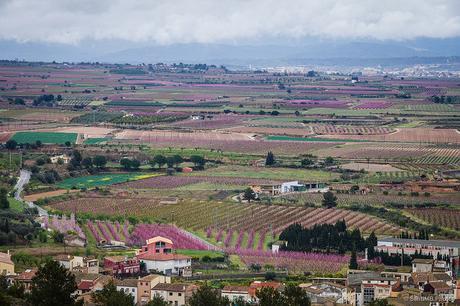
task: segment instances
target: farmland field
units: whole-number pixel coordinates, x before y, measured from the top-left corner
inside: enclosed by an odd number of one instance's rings
[[[129,181],[147,179],[157,175],[157,174],[128,173],[127,173],[110,173],[106,174],[94,175],[89,176],[85,176],[74,178],[69,178],[62,181],[56,185],[60,188],[68,189],[81,188],[93,188],[93,187],[109,185],[123,183]]]
[[[14,252],[25,245],[75,254],[91,253],[101,259],[108,254],[131,254],[148,239],[158,235],[172,239],[179,253],[194,255],[193,270],[213,278],[218,274],[252,273],[260,266],[261,275],[269,271],[303,275],[297,280],[310,282],[310,272],[327,276],[345,276],[353,249],[347,244],[347,250],[331,249],[326,245],[303,249],[314,253],[282,250],[275,254],[269,249],[287,227],[297,223],[311,230],[317,225],[345,222],[351,236],[363,233],[364,241],[356,241],[359,269],[371,265],[377,272],[386,267],[380,255],[372,262],[366,262],[363,245],[375,242],[367,236],[374,232],[378,238],[426,232],[435,239],[458,239],[460,235],[459,197],[460,145],[460,85],[457,58],[450,58],[439,65],[426,63],[403,68],[383,63],[376,68],[330,66],[301,64],[297,67],[276,67],[261,65],[248,67],[180,63],[176,64],[38,63],[19,61],[1,61],[0,68],[0,188],[8,191],[11,207],[4,215],[36,212],[11,199],[19,175],[31,176],[21,196],[26,200],[35,201],[50,214],[40,221],[49,232],[36,227],[30,235],[21,227],[14,243],[9,232],[17,224],[0,222],[0,236]],[[87,242],[86,248],[71,249],[59,242],[59,232],[66,237],[74,235]],[[126,243],[127,250],[111,251],[100,245],[113,240]],[[226,279],[211,285],[234,284]],[[342,231],[334,226],[323,226],[329,231]],[[315,183],[322,187],[311,191],[309,187]],[[323,241],[331,236],[317,234]],[[293,181],[309,186],[296,186]]]
[[[280,232],[288,225],[297,222],[307,226],[323,223],[334,223],[338,220],[344,219],[350,227],[358,227],[365,232],[375,231],[380,234],[384,233],[391,234],[398,232],[398,228],[382,221],[374,217],[370,217],[361,213],[338,209],[310,208],[282,206],[271,206],[255,204],[222,203],[216,202],[181,202],[177,204],[160,204],[160,199],[150,198],[129,198],[121,199],[106,197],[98,197],[91,200],[87,198],[79,198],[49,205],[51,208],[70,212],[76,208],[78,212],[88,212],[97,214],[139,216],[150,217],[156,220],[167,220],[172,221],[179,226],[194,231],[204,231],[210,226],[217,231],[221,228],[247,231],[252,230],[260,233],[271,231],[276,234]]]
[[[444,227],[458,231],[460,230],[460,211],[456,209],[445,209],[427,208],[422,209],[411,209],[407,210],[407,212],[429,223],[440,227]]]
[[[16,132],[12,137],[13,140],[17,141],[17,143],[34,143],[38,140],[45,144],[65,144],[66,142],[75,143],[77,139],[78,133],[71,133],[49,132]]]

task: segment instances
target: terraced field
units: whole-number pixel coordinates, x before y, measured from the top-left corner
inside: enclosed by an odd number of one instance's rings
[[[50,205],[54,209],[69,211],[75,209],[80,212],[86,212],[94,214],[120,215],[127,216],[149,217],[159,220],[167,220],[175,223],[179,226],[196,231],[204,231],[207,227],[220,228],[231,228],[237,231],[271,232],[278,234],[288,225],[296,222],[306,226],[313,226],[314,224],[331,223],[344,219],[350,227],[357,227],[366,232],[374,231],[381,234],[394,234],[398,232],[398,228],[376,218],[361,213],[339,209],[312,208],[250,204],[188,201],[177,204],[160,204],[160,199],[144,198],[122,198],[101,197],[97,198],[79,198]]]

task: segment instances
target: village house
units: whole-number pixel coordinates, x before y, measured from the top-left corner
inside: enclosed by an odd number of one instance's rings
[[[50,159],[51,163],[54,164],[59,163],[61,160],[63,164],[68,164],[70,162],[71,158],[71,157],[65,154],[63,154],[59,155],[51,156]]]
[[[284,289],[284,285],[282,283],[273,281],[255,281],[250,284],[248,292],[251,299],[251,302],[256,303],[258,302],[258,298],[256,296],[256,292],[261,289],[263,288],[270,287],[276,290],[282,291]]]
[[[278,253],[281,249],[283,247],[287,246],[287,241],[278,240],[278,241],[273,242],[271,247],[272,253]]]
[[[423,259],[417,258],[412,261],[412,272],[432,272],[433,270],[434,259]]]
[[[157,296],[161,297],[168,303],[175,306],[185,306],[188,302],[189,299],[197,289],[198,287],[192,284],[188,284],[174,283],[175,284],[167,283],[159,283],[152,288],[152,297]]]
[[[7,276],[10,275],[14,275],[15,273],[14,268],[15,270],[15,266],[8,251],[7,253],[1,253],[0,251],[0,274],[3,275]]]
[[[84,263],[83,261],[83,257],[79,256],[67,255],[58,255],[53,258],[60,264],[60,265],[69,270],[73,270],[75,268],[79,267],[83,267]]]
[[[95,258],[91,257],[85,257],[69,255],[58,255],[53,258],[58,262],[58,263],[67,269],[71,271],[78,271],[83,273],[98,274],[99,272],[99,260]]]
[[[130,278],[126,278],[128,279],[118,280],[115,282],[117,290],[123,292],[127,295],[128,295],[132,296],[134,300],[134,304],[137,304],[138,300],[138,279]]]
[[[392,292],[392,286],[399,281],[391,277],[386,277],[376,272],[370,271],[363,271],[356,270],[348,272],[346,283],[352,293],[347,296],[348,301],[354,300],[354,305],[361,306],[378,299],[384,299],[390,297]]]
[[[233,286],[227,285],[221,290],[221,294],[223,297],[227,297],[231,302],[236,300],[238,299],[242,299],[247,302],[251,302],[251,297],[249,294],[249,286]]]
[[[434,282],[429,282],[423,286],[423,293],[426,294],[431,294],[435,296],[435,297],[445,301],[449,301],[453,302],[455,299],[455,288],[456,287],[447,285],[445,282],[440,281]]]
[[[75,276],[75,280],[77,284],[77,289],[75,293],[78,297],[78,299],[83,301],[85,305],[92,305],[92,293],[102,290],[109,282],[113,281],[112,276],[96,274],[89,274],[78,272],[72,272]]]
[[[14,278],[14,282],[20,285],[23,285],[25,290],[25,292],[29,292],[31,288],[32,279],[36,274],[38,270],[39,269],[34,268],[32,269],[28,269],[18,275]]]
[[[327,192],[330,188],[323,183],[310,183],[295,181],[286,182],[275,184],[261,184],[253,185],[249,186],[253,191],[256,195],[267,194],[273,196],[285,193],[300,192],[309,192],[313,193],[318,192]]]
[[[129,275],[138,274],[140,271],[140,264],[139,260],[135,257],[133,258],[129,258],[125,256],[108,256],[104,258],[104,272],[108,273],[108,274],[116,276]]]
[[[171,277],[155,274],[151,274],[146,276],[139,279],[138,278],[137,293],[137,301],[142,305],[148,303],[152,298],[152,288],[161,283],[171,283]]]
[[[413,272],[410,277],[408,281],[408,285],[412,287],[417,288],[421,290],[425,284],[432,282],[443,282],[450,286],[452,286],[454,282],[453,283],[453,278],[448,274],[444,272]]]
[[[144,263],[147,271],[158,272],[164,273],[166,275],[183,275],[185,272],[190,273],[191,269],[191,257],[189,256],[173,253],[173,242],[169,239],[157,236],[147,240],[146,245],[142,247],[142,249],[138,251],[137,257],[140,262]]]
[[[348,291],[347,287],[336,283],[324,282],[325,283],[309,284],[301,284],[298,286],[305,290],[311,299],[320,301],[322,299],[334,302],[334,303],[345,304],[347,301]]]

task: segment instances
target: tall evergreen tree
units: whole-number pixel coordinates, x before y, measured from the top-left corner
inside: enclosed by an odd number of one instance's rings
[[[349,269],[356,269],[358,268],[357,257],[356,251],[354,248],[351,253],[351,255],[349,265]]]
[[[0,208],[3,209],[8,209],[10,206],[8,198],[7,199],[8,194],[7,190],[3,188],[1,188],[0,191]]]
[[[76,296],[73,295],[77,289],[74,275],[56,261],[48,261],[45,265],[39,268],[35,276],[32,280],[31,289],[29,300],[32,305],[43,306],[79,305],[80,303],[76,302]]]
[[[275,160],[274,154],[270,151],[267,154],[265,164],[266,166],[270,166],[274,165],[276,161]]]

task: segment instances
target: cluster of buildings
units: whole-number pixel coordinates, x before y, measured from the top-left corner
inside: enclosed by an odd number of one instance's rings
[[[295,181],[291,181],[289,182],[278,183],[272,184],[259,184],[251,185],[250,187],[257,196],[262,194],[266,194],[272,196],[296,192],[309,192],[314,193],[321,192],[325,192],[329,191],[329,187],[324,183],[315,182],[317,183],[311,183]]]
[[[187,300],[197,288],[194,284],[185,284],[171,283],[171,275],[188,277],[192,275],[191,265],[192,257],[175,253],[173,242],[169,239],[158,236],[147,240],[145,245],[133,257],[121,256],[105,256],[101,263],[98,258],[69,255],[60,255],[53,257],[60,265],[69,270],[75,275],[77,286],[76,294],[86,303],[91,304],[91,296],[93,292],[100,290],[112,280],[115,284],[118,290],[123,291],[134,298],[135,302],[141,305],[148,303],[155,295],[161,296],[173,305],[185,305]],[[7,276],[8,282],[22,284],[26,291],[30,290],[32,280],[38,269],[28,269],[16,275],[14,262],[12,261],[9,253],[0,253],[0,274]]]
[[[460,283],[457,285],[456,270],[460,248],[460,242],[452,241],[387,238],[379,240],[375,250],[393,254],[421,254],[431,258],[415,258],[412,262],[412,266],[401,269],[392,268],[381,272],[365,270],[349,270],[345,278],[311,278],[309,283],[304,283],[299,285],[309,296],[313,305],[344,305],[365,306],[376,300],[387,299],[391,305],[429,305],[443,305],[460,300]],[[97,258],[68,255],[58,255],[54,259],[75,275],[78,288],[76,292],[85,303],[90,304],[92,293],[101,289],[110,282],[113,281],[117,289],[132,297],[137,305],[145,305],[157,295],[172,305],[185,306],[190,298],[199,286],[190,282],[174,282],[171,276],[191,277],[191,258],[174,252],[174,243],[169,239],[158,236],[147,240],[145,245],[137,251],[135,257],[115,256],[106,256],[101,263]],[[275,281],[253,281],[247,286],[225,286],[220,290],[220,294],[232,301],[242,299],[250,303],[257,303],[257,290],[268,287],[281,291],[286,287],[283,283]],[[9,253],[0,253],[0,273],[6,276],[10,284],[17,283],[23,285],[26,291],[30,290],[33,277],[37,274],[37,269],[28,269],[21,273],[15,275],[14,266]]]

